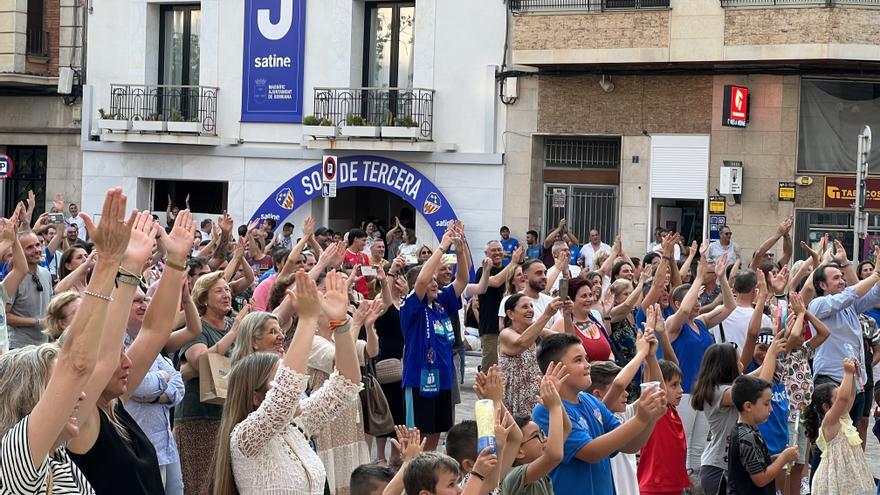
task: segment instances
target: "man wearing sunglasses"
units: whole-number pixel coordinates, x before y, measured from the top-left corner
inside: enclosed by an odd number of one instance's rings
[[[732,242],[732,232],[730,228],[726,226],[721,228],[719,240],[712,242],[708,248],[707,255],[710,260],[714,260],[720,258],[722,254],[727,253],[728,255],[728,267],[736,261],[739,248],[736,243]]]
[[[13,303],[6,305],[9,334],[9,349],[14,349],[30,345],[37,345],[47,342],[48,337],[42,333],[48,304],[53,294],[52,278],[49,270],[40,265],[42,255],[40,239],[30,231],[18,235],[27,264],[28,273],[24,277],[15,293],[10,295]]]

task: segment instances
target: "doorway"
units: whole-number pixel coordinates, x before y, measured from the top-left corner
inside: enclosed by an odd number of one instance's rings
[[[329,226],[332,230],[344,232],[354,228],[361,228],[362,222],[375,222],[383,234],[393,227],[395,222],[394,218],[398,217],[406,228],[415,228],[415,211],[410,204],[395,194],[377,188],[367,187],[350,187],[338,189],[336,198],[330,199]]]
[[[701,242],[704,237],[704,202],[700,200],[656,199],[652,200],[654,204],[652,235],[655,228],[662,227],[673,232],[681,233],[685,245],[689,245],[693,241]]]

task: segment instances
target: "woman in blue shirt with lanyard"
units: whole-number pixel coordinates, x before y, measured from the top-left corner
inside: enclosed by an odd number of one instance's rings
[[[723,304],[704,314],[700,314],[701,307],[699,297],[703,279],[709,268],[706,252],[708,247],[708,242],[704,241],[700,249],[700,259],[697,270],[697,274],[692,285],[684,284],[673,289],[669,304],[675,309],[675,313],[666,320],[666,329],[669,340],[678,358],[682,374],[683,395],[678,411],[682,421],[688,445],[687,467],[696,471],[700,465],[700,457],[704,448],[708,430],[708,424],[705,414],[692,408],[690,399],[691,389],[697,378],[704,353],[714,342],[714,337],[708,330],[723,321],[735,308],[735,301],[725,273],[727,262],[727,254],[722,255],[715,263],[715,272],[721,289]]]
[[[469,256],[464,238],[463,225],[457,221],[452,221],[437,248],[423,266],[412,268],[407,275],[413,290],[406,298],[400,310],[401,325],[406,341],[403,364],[403,378],[408,426],[417,428],[427,436],[426,450],[435,450],[441,433],[446,431],[453,425],[451,389],[455,380],[452,349],[455,339],[450,318],[457,318],[462,294],[469,281]],[[455,247],[457,271],[455,280],[448,286],[440,288],[436,280],[436,272],[440,268],[442,257],[453,243]]]

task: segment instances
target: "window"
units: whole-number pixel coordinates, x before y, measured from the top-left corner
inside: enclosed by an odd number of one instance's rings
[[[620,152],[621,139],[616,137],[549,137],[545,139],[544,152],[544,158],[545,168],[601,169],[616,170],[620,163]]]
[[[12,215],[17,203],[27,199],[29,190],[35,191],[36,207],[32,218],[34,220],[45,211],[46,191],[47,153],[47,147],[7,147],[6,152],[13,161],[13,173],[11,177],[5,180],[4,191],[4,205],[6,216]]]
[[[590,229],[598,230],[602,238],[607,242],[614,239],[618,232],[617,223],[617,187],[609,186],[585,186],[561,184],[545,184],[544,208],[545,214],[544,223],[545,235],[555,228],[563,217],[567,220],[570,230],[581,242],[587,242]]]
[[[189,194],[189,204],[193,212],[214,214],[221,214],[227,210],[228,183],[224,182],[155,180],[153,188],[153,198],[152,211],[165,211],[168,204],[168,197],[171,196],[172,204],[181,208],[185,208],[185,199]]]
[[[846,250],[848,259],[855,260],[868,259],[872,252],[872,247],[880,242],[880,212],[868,212],[868,220],[867,235],[865,239],[859,241],[858,253],[853,254],[853,211],[810,210],[797,209],[795,214],[794,243],[794,259],[803,259],[809,256],[800,245],[801,240],[815,250],[824,234],[829,234],[829,241],[839,240]]]
[[[392,87],[412,88],[413,78],[413,58],[415,15],[415,2],[402,2],[400,3],[373,3],[367,5],[366,13],[364,64],[363,85],[367,87],[385,88]]]
[[[864,125],[869,125],[875,130],[880,128],[880,82],[819,79],[804,78],[801,82],[801,96],[799,117],[798,172],[841,173],[855,174],[857,147],[857,137]],[[876,157],[880,151],[880,139],[873,141],[872,156]]]
[[[48,33],[44,28],[44,0],[27,0],[27,22],[26,26],[27,32],[27,42],[26,49],[28,55],[48,56]]]
[[[160,66],[159,83],[163,85],[190,85],[197,86],[199,82],[199,59],[200,9],[198,5],[193,6],[179,5],[167,5],[161,7],[160,42]]]

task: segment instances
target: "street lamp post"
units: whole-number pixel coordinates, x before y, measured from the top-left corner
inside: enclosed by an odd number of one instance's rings
[[[853,259],[857,259],[860,241],[864,240],[867,234],[868,220],[868,216],[865,210],[865,205],[867,190],[868,160],[870,155],[872,136],[870,126],[865,125],[858,136],[857,166],[856,189],[856,199],[854,205],[854,220]]]

